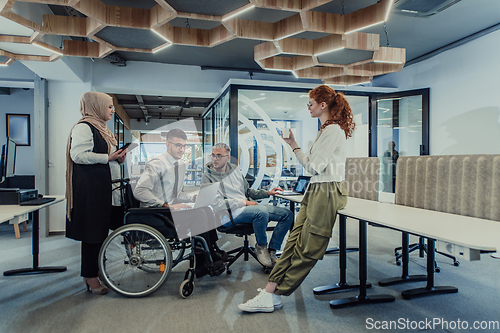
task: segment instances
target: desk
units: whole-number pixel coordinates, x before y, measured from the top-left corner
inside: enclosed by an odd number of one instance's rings
[[[61,266],[55,267],[39,267],[39,210],[54,204],[65,201],[65,197],[62,195],[57,195],[55,196],[51,196],[56,198],[56,200],[42,205],[36,206],[5,205],[0,206],[0,215],[3,216],[7,215],[14,217],[29,213],[33,213],[32,249],[33,259],[33,267],[6,271],[2,274],[6,276],[22,274],[37,274],[55,272],[61,272],[66,270],[66,267]]]
[[[0,215],[0,223],[2,223],[10,220],[14,218],[14,215],[2,213]]]
[[[275,194],[274,196],[278,198],[284,199],[289,201],[290,203],[290,208],[295,218],[295,203],[301,203],[304,196],[305,195],[287,195]],[[293,224],[292,222],[292,227],[290,228],[293,228]]]
[[[382,295],[366,296],[367,261],[367,233],[366,229],[367,223],[375,224],[395,230],[427,238],[428,247],[427,266],[427,287],[406,290],[402,292],[403,298],[408,299],[413,297],[447,293],[456,293],[459,289],[448,286],[434,286],[434,275],[435,241],[440,240],[468,248],[484,251],[494,251],[500,247],[500,241],[497,237],[500,233],[500,222],[464,216],[392,204],[375,202],[361,199],[349,198],[347,206],[338,212],[341,218],[345,223],[346,217],[357,219],[359,223],[359,233],[360,251],[359,268],[360,294],[356,297],[330,301],[330,306],[335,308],[366,303],[390,302],[395,298],[389,295]],[[341,251],[341,255],[345,256],[345,251]],[[346,245],[341,243],[341,247]]]

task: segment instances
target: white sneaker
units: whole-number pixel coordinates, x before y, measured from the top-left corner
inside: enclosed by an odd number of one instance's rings
[[[273,265],[271,261],[267,247],[267,244],[262,246],[255,244],[255,252],[257,256],[257,260],[264,266],[268,267],[272,267]]]
[[[247,312],[265,312],[269,313],[274,311],[275,308],[272,293],[267,293],[264,289],[258,288],[259,293],[257,296],[243,304],[239,304],[238,307],[241,310]]]
[[[273,293],[272,296],[274,308],[275,310],[280,309],[283,307],[280,296]]]

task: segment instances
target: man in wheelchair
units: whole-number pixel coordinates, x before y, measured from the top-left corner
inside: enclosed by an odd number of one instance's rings
[[[216,243],[217,237],[214,215],[210,208],[191,209],[190,203],[195,201],[196,195],[184,193],[184,177],[187,165],[181,160],[185,152],[187,137],[184,131],[180,129],[172,129],[167,133],[166,152],[148,161],[144,170],[133,192],[135,198],[139,201],[141,207],[167,208],[160,212],[169,221],[170,226],[153,216],[142,218],[142,222],[154,227],[168,239],[177,237],[181,240],[197,235],[204,238],[209,253],[203,250],[204,246],[195,247],[196,266],[195,273],[198,278],[208,274],[212,276],[221,274],[224,270],[224,262],[227,258],[227,254],[218,248]]]

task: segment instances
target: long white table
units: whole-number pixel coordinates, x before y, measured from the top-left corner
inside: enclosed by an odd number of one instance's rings
[[[428,247],[427,262],[427,287],[402,291],[403,298],[408,299],[418,296],[458,292],[458,288],[447,286],[434,286],[435,241],[439,240],[465,247],[482,251],[495,251],[500,249],[500,222],[440,212],[354,198],[349,197],[347,206],[339,211],[340,219],[339,234],[345,236],[345,222],[347,217],[359,220],[359,241],[360,251],[359,268],[360,294],[356,297],[334,300],[329,303],[331,307],[336,308],[357,304],[387,302],[393,301],[394,297],[387,295],[366,295],[367,267],[367,227],[368,223],[427,238]],[[345,240],[340,246],[340,260],[345,262]]]
[[[22,274],[36,274],[56,272],[61,272],[66,270],[66,267],[61,266],[45,267],[39,267],[39,210],[57,203],[65,201],[64,195],[46,196],[48,197],[55,197],[56,199],[48,203],[36,206],[5,205],[0,205],[0,216],[6,216],[10,219],[29,213],[33,213],[32,249],[33,259],[33,267],[29,268],[25,268],[6,271],[2,274],[6,276]]]

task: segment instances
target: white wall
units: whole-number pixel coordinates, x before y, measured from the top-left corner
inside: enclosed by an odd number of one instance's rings
[[[400,90],[406,90],[430,87],[430,155],[473,154],[500,154],[500,91],[499,84],[500,64],[497,59],[500,52],[500,31],[496,31],[459,47],[449,50],[429,59],[407,67],[400,72],[383,76],[374,80],[374,86],[378,85],[393,84]]]
[[[49,101],[48,116],[48,156],[49,164],[48,173],[49,185],[47,194],[65,194],[66,153],[67,140],[72,127],[81,117],[79,110],[79,102],[81,94],[91,90],[91,83],[72,83],[56,81],[49,81],[48,86],[48,97]],[[59,204],[49,207],[49,228],[50,232],[65,231],[65,217],[66,205]]]
[[[34,146],[33,141],[34,133],[33,129],[34,113],[34,90],[32,89],[25,90],[21,88],[12,88],[10,95],[0,95],[0,123],[2,124],[0,127],[0,146],[6,143],[6,114],[30,114],[30,124],[31,146],[18,146],[16,152],[16,156],[15,175],[35,175],[34,158]]]
[[[230,78],[250,79],[248,72],[234,71],[201,70],[200,66],[190,66],[155,63],[128,61],[126,67],[119,67],[111,64],[104,60],[96,59],[93,65],[93,88],[97,91],[108,93],[155,95],[194,97],[215,97],[221,92],[223,87]],[[292,75],[281,75],[262,73],[254,73],[255,80],[269,80],[297,82],[308,82],[316,80],[298,80]]]

